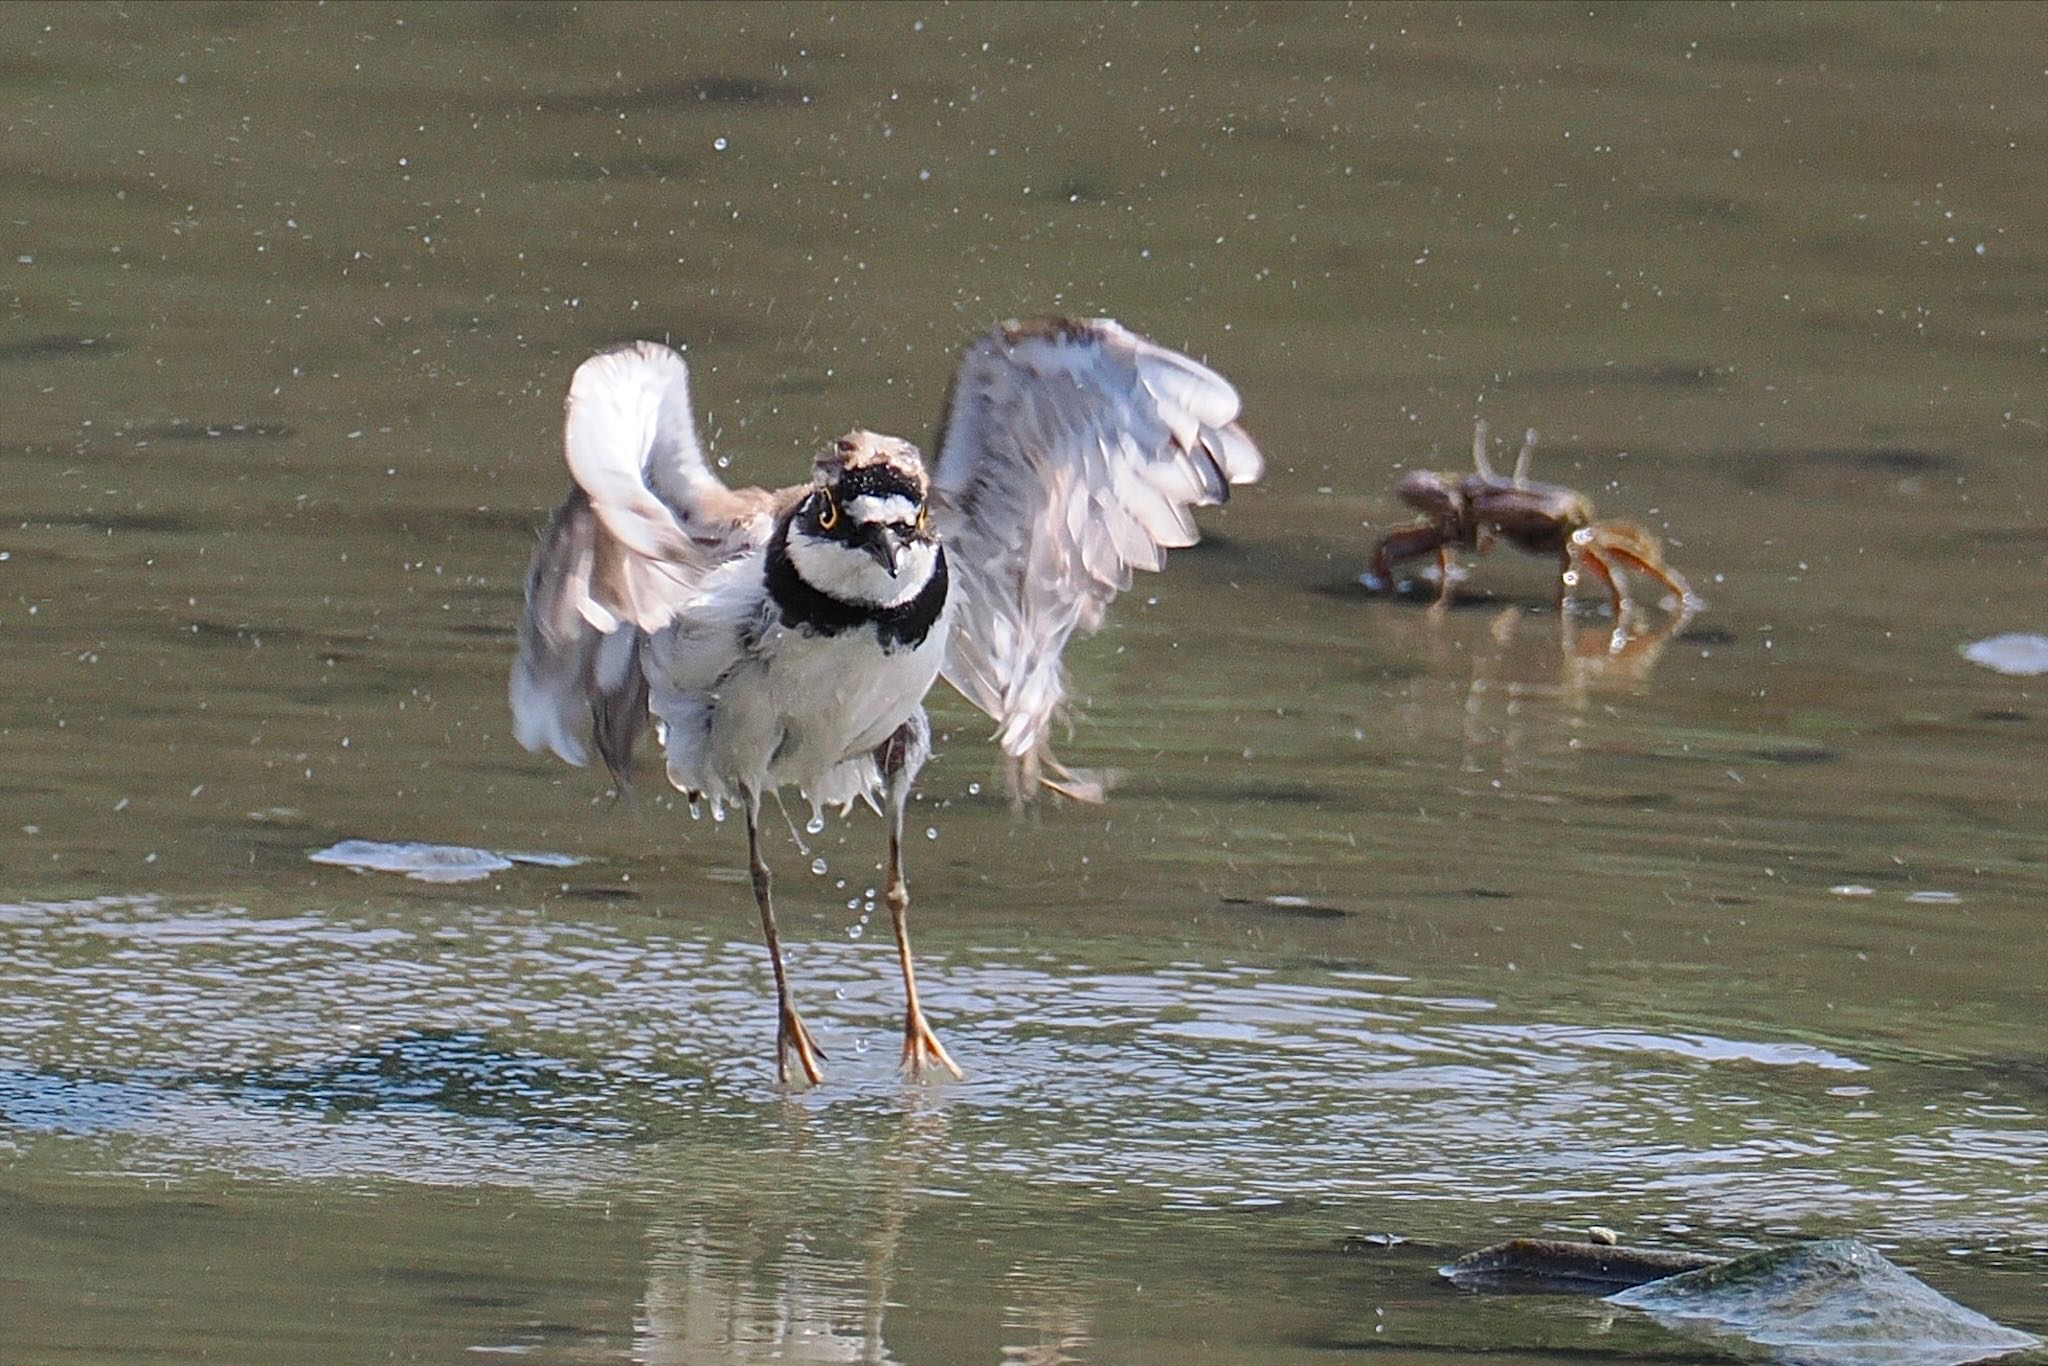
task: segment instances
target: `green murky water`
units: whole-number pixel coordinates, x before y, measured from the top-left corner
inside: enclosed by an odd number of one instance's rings
[[[1974,1307],[2048,1330],[2048,1018],[2043,687],[1964,662],[1960,644],[2042,625],[2048,281],[2041,20],[2018,8],[490,9],[172,7],[0,10],[5,252],[0,254],[0,634],[10,666],[0,726],[0,1352],[10,1360],[460,1358],[514,1351],[562,1361],[1314,1361],[1344,1349],[1545,1359],[1710,1351],[1587,1301],[1460,1296],[1432,1268],[1501,1234],[1612,1225],[1636,1240],[1730,1251],[1791,1236],[1864,1235]],[[881,834],[861,818],[778,855],[794,974],[833,1065],[826,1087],[791,1099],[771,1085],[767,988],[737,830],[692,823],[660,793],[614,811],[594,777],[518,751],[501,700],[526,555],[564,483],[555,430],[563,382],[588,348],[635,334],[689,343],[703,417],[738,478],[781,481],[851,423],[927,435],[958,344],[997,318],[1052,309],[1111,313],[1231,375],[1272,468],[1075,658],[1090,708],[1066,757],[1129,772],[1113,806],[1008,815],[974,714],[947,695],[911,858],[929,1009],[970,1080],[921,1089],[894,1078],[896,991],[885,922],[863,911]],[[1497,551],[1441,619],[1357,587],[1403,469],[1460,466],[1473,417],[1544,431],[1537,470],[1653,527],[1712,607],[1679,638],[1618,663],[1590,606],[1562,644],[1540,563]],[[592,861],[437,888],[310,865],[305,854],[345,836],[549,849]]]

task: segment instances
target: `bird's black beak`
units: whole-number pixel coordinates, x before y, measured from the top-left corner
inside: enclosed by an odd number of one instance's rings
[[[867,528],[860,545],[893,577],[897,573],[898,555],[898,546],[896,538],[886,526],[875,524]]]

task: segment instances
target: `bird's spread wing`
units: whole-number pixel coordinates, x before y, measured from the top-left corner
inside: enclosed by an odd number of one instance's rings
[[[1047,742],[1065,693],[1061,651],[1075,629],[1096,630],[1111,599],[1130,585],[1133,569],[1159,570],[1167,548],[1192,545],[1199,537],[1191,508],[1226,502],[1230,485],[1254,482],[1264,469],[1258,449],[1237,422],[1241,402],[1234,388],[1212,370],[1109,321],[1052,319],[1000,326],[969,347],[954,381],[934,474],[934,510],[956,586],[956,607],[944,676],[993,719],[1020,793],[1038,780],[1073,797],[1100,798],[1100,786],[1059,766]]]
[[[706,572],[766,538],[769,496],[757,490],[729,490],[713,473],[698,444],[689,398],[687,365],[677,351],[644,340],[598,354],[581,364],[573,377],[565,407],[565,454],[569,468],[611,543],[611,554],[600,554],[583,611],[603,631],[627,621],[645,631],[659,630],[686,607]]]
[[[708,571],[766,539],[772,527],[773,495],[757,489],[729,490],[711,470],[696,439],[684,358],[666,346],[642,341],[600,353],[577,368],[565,403],[565,454],[576,484],[546,531],[529,573],[526,610],[510,690],[517,739],[529,749],[548,748],[573,764],[585,762],[580,719],[588,707],[604,757],[619,772],[644,716],[644,688],[637,661],[638,642],[688,609]]]

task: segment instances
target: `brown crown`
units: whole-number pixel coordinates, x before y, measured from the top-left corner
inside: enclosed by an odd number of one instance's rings
[[[841,437],[816,459],[816,477],[820,483],[837,483],[845,476],[859,471],[892,472],[914,489],[920,501],[928,491],[928,480],[920,452],[909,442],[897,437],[856,429]]]

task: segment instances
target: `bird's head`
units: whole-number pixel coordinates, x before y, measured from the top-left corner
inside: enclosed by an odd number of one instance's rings
[[[839,597],[887,606],[903,602],[922,588],[934,565],[937,546],[928,511],[929,482],[918,448],[898,438],[857,430],[841,438],[817,460],[815,483],[797,510],[793,531],[814,549],[803,569],[814,585]]]

